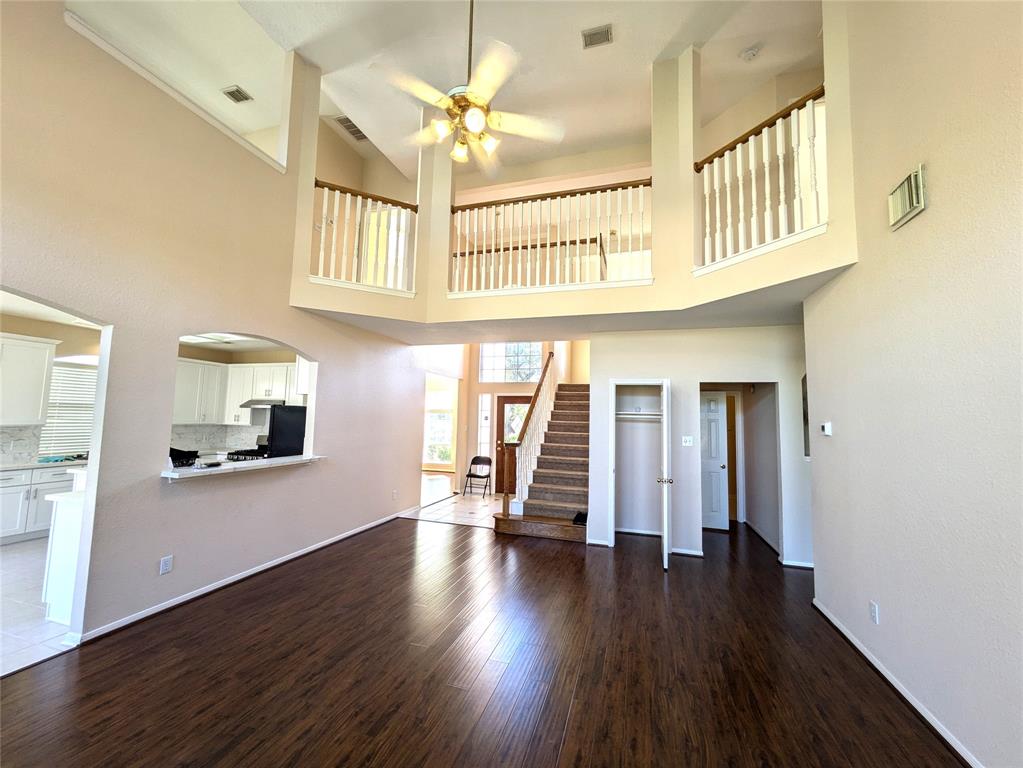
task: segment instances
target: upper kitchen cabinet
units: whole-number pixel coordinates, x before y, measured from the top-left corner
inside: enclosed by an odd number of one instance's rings
[[[243,403],[252,398],[255,385],[254,380],[255,370],[253,366],[247,365],[228,365],[227,373],[226,399],[224,413],[224,423],[228,425],[247,426],[251,424],[251,409],[239,407]]]
[[[257,398],[286,400],[288,393],[289,376],[294,366],[287,364],[278,365],[268,364],[254,365],[254,385],[252,397]]]
[[[223,422],[224,416],[225,392],[227,383],[226,366],[222,364],[195,360],[179,359],[177,364],[172,424],[218,424]]]
[[[0,334],[0,378],[4,384],[0,388],[0,426],[45,424],[54,352],[58,341],[12,334]]]

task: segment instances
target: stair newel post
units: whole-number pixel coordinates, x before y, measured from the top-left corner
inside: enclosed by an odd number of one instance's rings
[[[502,513],[505,517],[509,516],[511,499],[516,493],[516,462],[518,443],[512,442],[505,442],[503,445],[504,454],[502,483],[504,491],[502,501]]]

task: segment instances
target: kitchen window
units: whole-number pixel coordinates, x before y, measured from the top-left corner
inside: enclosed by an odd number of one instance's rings
[[[498,343],[480,343],[480,358],[479,381],[485,383],[517,383],[538,381],[543,367],[543,342],[498,342]]]
[[[458,398],[458,379],[434,374],[426,374],[426,406],[424,428],[423,469],[442,471],[455,471],[455,446]]]
[[[97,367],[55,363],[52,370],[46,421],[42,429],[39,450],[40,456],[47,456],[84,453],[89,451],[93,428],[97,381]]]

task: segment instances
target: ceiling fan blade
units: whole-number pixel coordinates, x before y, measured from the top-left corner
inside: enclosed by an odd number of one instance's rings
[[[412,75],[402,72],[392,71],[388,73],[388,81],[394,86],[417,99],[429,105],[445,110],[452,106],[453,102],[448,96],[422,80]]]
[[[501,165],[494,154],[488,155],[479,141],[472,139],[467,141],[471,154],[483,173],[489,178],[493,179],[498,175]]]
[[[492,130],[536,140],[554,143],[560,142],[564,137],[564,128],[558,121],[515,113],[496,111],[491,111],[488,116],[488,125]]]
[[[472,74],[468,87],[469,92],[487,104],[493,99],[499,89],[507,80],[517,66],[519,57],[511,47],[495,40],[487,48]]]
[[[406,138],[406,143],[417,146],[424,147],[432,146],[441,142],[454,132],[454,124],[449,120],[431,120],[429,124],[412,134]]]

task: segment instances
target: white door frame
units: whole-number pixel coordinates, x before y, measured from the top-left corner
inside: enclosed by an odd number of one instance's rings
[[[727,396],[732,396],[736,398],[735,413],[735,427],[736,457],[735,466],[737,491],[736,510],[736,521],[745,524],[746,516],[745,462],[744,455],[744,426],[742,392],[737,390],[724,390]]]
[[[658,386],[664,388],[670,388],[670,379],[664,378],[610,378],[609,383],[609,431],[608,444],[609,448],[608,499],[608,546],[613,548],[615,544],[615,523],[616,459],[616,417],[617,387],[622,386]],[[662,415],[662,435],[665,428],[664,415]]]

